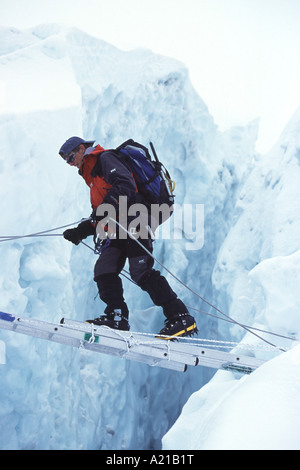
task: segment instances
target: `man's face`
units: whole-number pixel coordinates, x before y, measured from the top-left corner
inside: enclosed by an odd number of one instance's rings
[[[85,148],[84,145],[81,144],[76,152],[76,150],[73,151],[74,155],[74,161],[70,163],[70,166],[74,166],[80,169],[83,163],[83,157],[85,152]]]

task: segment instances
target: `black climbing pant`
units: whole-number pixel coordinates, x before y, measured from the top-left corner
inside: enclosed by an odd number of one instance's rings
[[[95,265],[94,274],[94,279],[97,284],[101,300],[107,305],[104,313],[110,313],[117,309],[121,309],[123,314],[128,318],[128,308],[124,299],[124,295],[122,281],[120,277],[120,273],[124,267],[127,258],[128,259],[130,276],[135,283],[143,290],[147,292],[155,305],[161,306],[166,317],[170,319],[180,313],[188,313],[187,308],[172,289],[165,277],[161,275],[159,271],[153,269],[154,260],[149,254],[144,251],[142,247],[138,244],[132,238],[122,240],[119,239],[111,240],[107,247],[104,248]],[[139,239],[148,251],[152,253],[152,239],[143,240]]]

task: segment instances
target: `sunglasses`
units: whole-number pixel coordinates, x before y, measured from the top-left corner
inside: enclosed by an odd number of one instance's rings
[[[75,159],[75,156],[77,152],[76,151],[72,151],[72,152],[68,154],[60,153],[60,154],[65,161],[69,164],[73,163]]]

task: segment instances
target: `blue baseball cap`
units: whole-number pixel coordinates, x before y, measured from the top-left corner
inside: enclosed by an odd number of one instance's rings
[[[80,137],[74,136],[68,139],[61,147],[58,154],[64,158],[77,147],[81,144],[88,144],[91,146],[93,145],[95,141],[86,141]]]

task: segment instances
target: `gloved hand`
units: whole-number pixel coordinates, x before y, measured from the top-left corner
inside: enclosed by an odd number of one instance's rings
[[[95,227],[91,224],[90,220],[86,220],[82,222],[75,228],[71,229],[67,229],[63,234],[64,238],[69,241],[70,241],[76,245],[78,245],[82,240],[86,238],[90,235],[93,235],[95,231]]]
[[[72,229],[68,229],[64,232],[63,233],[63,237],[67,240],[71,242],[76,245],[77,245],[82,241],[78,228],[74,228]]]

